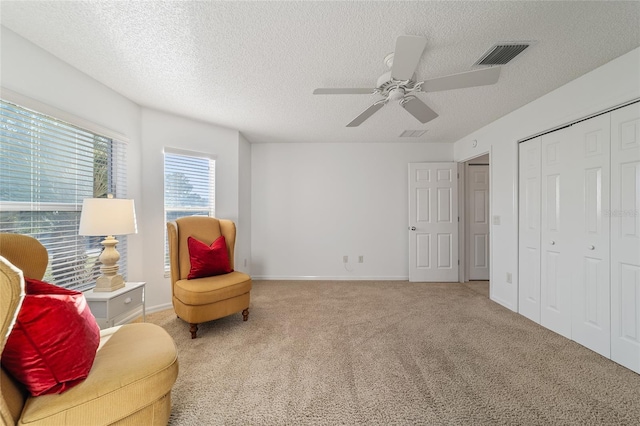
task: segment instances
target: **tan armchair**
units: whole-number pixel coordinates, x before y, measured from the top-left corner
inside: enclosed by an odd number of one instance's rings
[[[187,280],[191,267],[187,240],[190,236],[208,245],[222,235],[225,237],[231,269],[234,269],[234,250],[236,235],[236,229],[233,221],[201,216],[191,216],[177,219],[176,221],[167,223],[169,255],[171,271],[172,301],[177,316],[190,324],[191,338],[196,338],[198,324],[227,316],[242,311],[243,320],[247,321],[249,313],[250,293],[252,282],[249,275],[236,271],[227,274]]]
[[[61,394],[52,394],[33,397],[3,367],[0,372],[0,425],[167,425],[171,409],[171,390],[178,373],[177,350],[173,340],[163,328],[150,323],[135,323],[101,330],[100,343],[92,368],[85,380]],[[27,236],[14,234],[0,234],[0,312],[0,353],[4,346],[10,329],[16,316],[24,294],[23,274],[33,279],[42,279],[48,263],[48,251],[35,239]]]

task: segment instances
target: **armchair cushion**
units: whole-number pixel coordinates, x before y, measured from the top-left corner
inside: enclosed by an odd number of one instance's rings
[[[35,396],[63,392],[85,379],[92,367],[100,339],[100,331],[95,319],[89,309],[82,293],[69,290],[34,279],[26,278],[26,295],[14,326],[9,336],[2,354],[2,365]]]
[[[210,304],[240,296],[248,293],[251,289],[251,279],[249,275],[236,271],[227,274],[202,278],[195,280],[178,280],[174,285],[174,296],[184,304],[193,306]]]
[[[229,273],[233,271],[230,266],[225,237],[221,236],[212,242],[210,246],[190,236],[188,238],[188,247],[191,267],[187,279],[192,279],[219,275]]]

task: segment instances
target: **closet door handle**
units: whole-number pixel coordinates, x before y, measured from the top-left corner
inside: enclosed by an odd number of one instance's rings
[[[551,240],[550,243],[550,245],[555,245],[555,241],[553,240]]]
[[[587,248],[590,250],[594,250],[595,248],[595,246],[593,245],[589,245]]]
[[[412,226],[409,228],[411,231],[415,231],[417,228],[414,226]]]

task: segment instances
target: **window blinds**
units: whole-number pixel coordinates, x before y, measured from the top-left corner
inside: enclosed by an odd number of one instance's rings
[[[84,237],[77,234],[83,198],[100,198],[112,194],[117,198],[126,198],[126,144],[99,135],[53,118],[2,100],[0,104],[0,232],[12,232],[30,235],[38,239],[49,251],[49,265],[45,276],[45,280],[70,289],[83,290],[93,287],[96,279],[100,274],[97,258],[101,252],[100,237]],[[127,241],[124,235],[117,247],[121,255],[120,272],[126,279]]]
[[[186,154],[182,151],[171,152],[165,149],[164,162],[164,180],[165,188],[164,192],[165,200],[165,222],[173,221],[179,217],[196,215],[215,216],[215,159],[205,154],[190,153]],[[165,271],[169,271],[168,248],[165,235]]]

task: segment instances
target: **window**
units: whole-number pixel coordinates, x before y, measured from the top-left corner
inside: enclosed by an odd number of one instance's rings
[[[181,151],[165,149],[164,160],[164,196],[165,222],[173,221],[179,217],[196,215],[215,216],[215,158],[204,154],[192,153]],[[167,239],[165,234],[165,272],[170,271]]]
[[[101,251],[101,237],[87,237],[77,235],[83,198],[106,197],[109,193],[118,198],[126,197],[126,178],[125,143],[116,141],[46,115],[0,100],[0,232],[19,233],[34,236],[48,249],[49,263],[44,279],[63,287],[78,290],[85,290],[91,288],[100,274],[98,257]],[[121,255],[119,272],[126,278],[127,243],[125,237],[119,239],[118,250]]]

